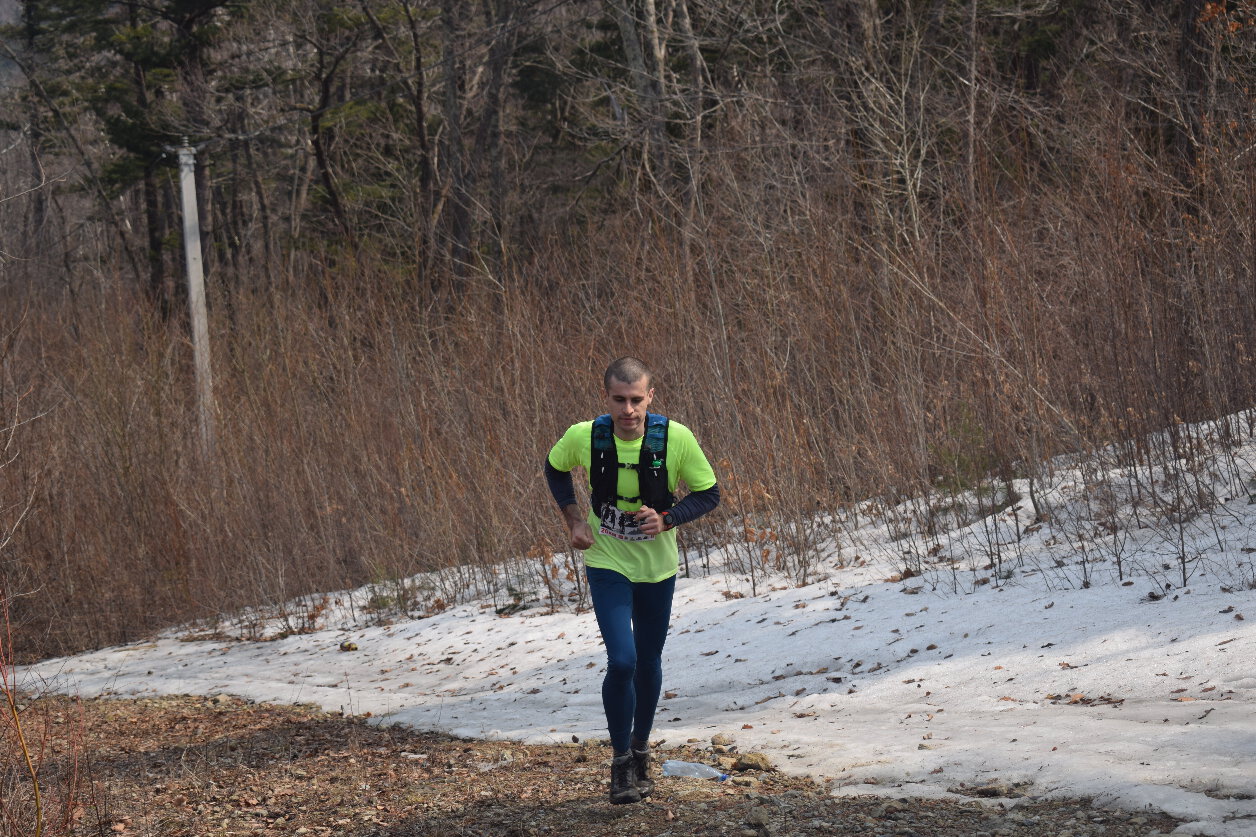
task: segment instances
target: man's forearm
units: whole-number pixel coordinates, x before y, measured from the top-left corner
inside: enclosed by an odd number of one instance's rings
[[[692,521],[714,509],[719,504],[720,494],[718,483],[705,490],[692,492],[669,510],[669,519],[672,525],[678,525]]]
[[[577,503],[573,502],[561,508],[561,512],[564,520],[569,529],[577,524],[585,521],[585,518],[581,511],[580,507]]]

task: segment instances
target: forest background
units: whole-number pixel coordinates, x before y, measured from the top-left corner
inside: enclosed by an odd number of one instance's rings
[[[1154,0],[705,0],[235,0],[8,2],[0,49],[0,400],[4,415],[0,576],[22,660],[126,641],[175,622],[278,611],[299,631],[317,618],[318,598],[290,613],[292,597],[376,583],[378,614],[429,612],[486,589],[506,600],[578,572],[539,474],[543,455],[565,426],[597,411],[601,368],[615,355],[636,353],[658,370],[656,407],[695,428],[716,462],[726,501],[718,513],[685,530],[686,546],[738,545],[736,571],[808,581],[824,538],[842,538],[839,512],[889,515],[922,549],[904,549],[905,574],[938,557],[926,542],[939,525],[1023,503],[1038,505],[1032,486],[1056,455],[1115,451],[1122,479],[1149,503],[1185,512],[1211,501],[1190,467],[1252,432],[1256,243],[1256,3]],[[213,369],[212,439],[198,432],[174,148],[194,146]],[[1227,416],[1217,435],[1195,437],[1190,421]]]

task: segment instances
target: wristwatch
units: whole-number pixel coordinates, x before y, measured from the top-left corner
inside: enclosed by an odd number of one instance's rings
[[[670,510],[665,510],[660,515],[663,525],[663,532],[674,528],[675,524],[671,522],[671,517]]]

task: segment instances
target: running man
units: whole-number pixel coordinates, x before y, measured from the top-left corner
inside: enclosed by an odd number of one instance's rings
[[[610,792],[611,804],[635,803],[651,793],[649,737],[661,691],[662,675],[661,654],[667,635],[678,563],[675,527],[694,520],[718,506],[720,495],[715,474],[692,432],[684,425],[648,411],[654,395],[653,376],[641,361],[627,356],[614,361],[604,373],[604,393],[609,413],[571,426],[550,451],[545,466],[547,482],[568,528],[571,547],[584,551],[589,590],[608,658],[602,696],[613,751]],[[589,475],[592,507],[586,516],[577,503],[570,470],[581,465]],[[677,504],[673,493],[682,480],[691,492]]]

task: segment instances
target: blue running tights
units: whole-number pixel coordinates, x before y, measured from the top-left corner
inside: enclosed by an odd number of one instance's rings
[[[607,669],[601,690],[609,734],[615,754],[629,751],[631,739],[647,742],[661,693],[662,675],[661,657],[668,630],[676,576],[654,583],[632,582],[614,570],[587,567],[587,577],[595,614],[607,652]]]

